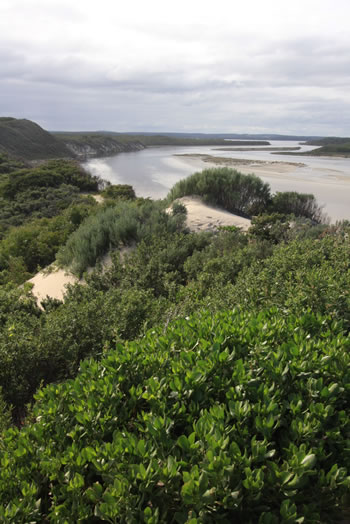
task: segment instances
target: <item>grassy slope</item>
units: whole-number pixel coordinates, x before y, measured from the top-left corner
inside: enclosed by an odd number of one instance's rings
[[[13,156],[30,160],[63,157],[73,157],[72,153],[64,145],[48,132],[43,129],[37,124],[29,120],[24,119],[4,118],[0,118],[0,152],[6,152]]]

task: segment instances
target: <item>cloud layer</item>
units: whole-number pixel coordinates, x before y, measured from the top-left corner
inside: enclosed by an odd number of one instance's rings
[[[108,0],[77,2],[72,6],[65,0],[2,0],[0,8],[0,114],[33,119],[48,129],[73,130],[107,129],[120,131],[163,130],[218,132],[271,132],[349,136],[350,132],[350,39],[346,24],[350,17],[350,3],[340,0],[335,3],[325,0],[303,2],[296,0],[288,5],[279,5],[273,0],[247,0],[243,6],[231,1],[219,0],[215,3],[179,0],[176,5],[154,0],[146,2],[136,1],[123,6]]]

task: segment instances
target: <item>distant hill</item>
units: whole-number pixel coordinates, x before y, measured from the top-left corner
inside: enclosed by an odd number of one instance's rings
[[[123,135],[134,136],[136,135],[146,137],[155,137],[157,136],[174,138],[179,139],[195,139],[210,140],[214,139],[219,140],[225,140],[229,139],[240,140],[280,140],[297,141],[318,140],[323,138],[319,136],[309,135],[308,136],[302,135],[293,135],[273,134],[269,133],[261,134],[233,133],[199,133],[191,132],[193,133],[170,132],[129,132],[125,133],[106,131],[97,131],[96,134],[117,135]]]
[[[11,156],[28,160],[69,157],[73,156],[65,144],[60,141],[50,133],[41,128],[38,124],[26,119],[18,119],[7,117],[0,117],[0,152],[8,153]]]
[[[136,137],[119,136],[89,132],[83,133],[56,132],[52,134],[59,142],[64,144],[69,150],[71,155],[72,155],[79,159],[83,159],[97,157],[111,156],[123,152],[136,151],[144,149],[146,146]]]
[[[154,134],[150,133],[140,134],[134,133],[128,134],[100,131],[102,132],[53,132],[54,136],[65,143],[67,147],[79,157],[104,156],[110,155],[126,151],[133,151],[145,148],[151,146],[218,146],[222,145],[261,146],[267,146],[271,143],[265,140],[243,140],[227,142],[225,138],[216,138],[210,135],[194,136],[187,134],[182,135],[177,133],[161,134]]]
[[[316,145],[320,146],[337,145],[349,144],[350,142],[350,137],[324,137],[324,138],[312,140],[309,140],[304,143],[307,145]]]
[[[279,154],[287,154],[299,156],[315,156],[317,157],[326,156],[350,158],[350,138],[346,137],[325,137],[325,138],[314,140],[309,140],[303,143],[306,145],[322,146],[312,150],[299,153],[285,153],[283,152]]]

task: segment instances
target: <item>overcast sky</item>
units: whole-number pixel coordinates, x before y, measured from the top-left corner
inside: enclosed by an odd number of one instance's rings
[[[350,136],[350,0],[178,0],[170,2],[163,0],[0,0],[0,115],[32,119],[48,130],[180,131],[265,133],[263,132]]]

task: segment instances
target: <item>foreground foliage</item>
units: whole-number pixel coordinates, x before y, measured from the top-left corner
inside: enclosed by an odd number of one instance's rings
[[[3,522],[129,522],[166,523],[226,522],[269,523],[334,522],[334,513],[349,489],[350,454],[348,445],[350,390],[350,339],[343,336],[341,324],[311,313],[300,316],[284,316],[275,309],[255,315],[234,311],[213,315],[206,313],[177,322],[164,333],[151,331],[141,342],[120,345],[100,362],[85,362],[75,380],[51,386],[40,392],[32,416],[33,422],[20,431],[12,430],[5,434],[0,450],[1,469],[0,478],[0,515]]]
[[[12,186],[0,219],[3,229],[0,257],[0,434],[13,423],[22,430],[10,429],[3,437],[0,448],[0,522],[174,522],[315,523],[336,521],[333,512],[349,504],[344,497],[349,487],[349,400],[350,264],[349,223],[327,226],[315,219],[318,208],[312,196],[293,193],[269,194],[265,213],[255,217],[247,235],[232,227],[213,233],[192,234],[184,228],[185,208],[176,202],[171,214],[165,213],[165,203],[136,198],[131,186],[108,186],[101,206],[88,196],[81,200],[80,176],[59,161],[64,180],[77,174],[78,186],[62,185],[45,187],[46,182],[55,184],[61,178],[27,176],[18,163],[1,157],[3,190]],[[59,249],[61,262],[73,265],[79,275],[112,246],[119,247],[133,243],[133,249],[122,256],[115,252],[110,268],[97,267],[84,284],[70,287],[63,302],[45,299],[40,310],[27,285],[18,287],[38,266],[50,263]],[[9,186],[11,175],[21,172],[29,185],[25,192],[14,178]],[[25,197],[33,192],[42,202],[38,208]],[[33,410],[28,404],[39,387],[50,386],[38,392]],[[40,215],[52,203],[49,218],[33,218]],[[8,229],[12,219],[24,224]],[[80,200],[68,203],[72,194]]]

